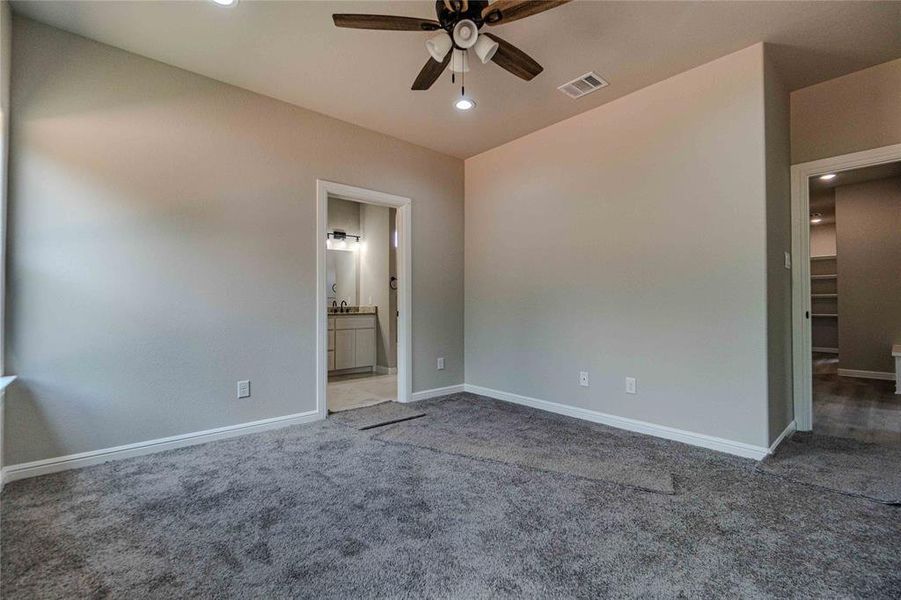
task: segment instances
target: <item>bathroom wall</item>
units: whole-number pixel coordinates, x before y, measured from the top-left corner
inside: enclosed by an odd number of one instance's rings
[[[346,301],[347,305],[355,306],[360,304],[361,267],[359,247],[357,251],[329,249],[326,256],[328,277],[328,285],[336,284],[336,290],[328,289],[326,301],[329,306],[341,305],[342,301]],[[360,203],[336,198],[329,198],[327,228],[329,232],[342,231],[349,235],[361,235]]]
[[[328,222],[327,226],[329,231],[340,230],[351,235],[361,235],[361,207],[360,203],[336,198],[329,198],[328,203]]]
[[[390,365],[389,354],[391,350],[390,341],[390,314],[389,296],[390,258],[389,253],[390,231],[390,208],[368,204],[361,204],[360,209],[361,232],[362,238],[360,253],[360,304],[376,306],[378,315],[377,350],[377,365],[387,369]]]

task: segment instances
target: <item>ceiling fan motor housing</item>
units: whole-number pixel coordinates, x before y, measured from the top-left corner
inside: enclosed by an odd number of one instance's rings
[[[465,19],[458,21],[453,30],[453,40],[455,45],[461,49],[468,49],[475,45],[478,37],[478,27],[472,20]]]
[[[477,30],[482,27],[483,23],[482,14],[483,9],[490,3],[486,0],[470,0],[466,3],[461,0],[449,0],[449,3],[442,0],[436,0],[436,10],[437,18],[442,27],[451,35],[459,21],[468,20],[474,23]],[[448,4],[456,10],[448,10]]]

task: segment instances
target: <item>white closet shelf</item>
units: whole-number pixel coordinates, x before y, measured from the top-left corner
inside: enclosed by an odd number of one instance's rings
[[[828,260],[833,260],[837,258],[837,256],[835,255],[820,255],[818,256],[811,256],[810,259],[811,261]]]
[[[837,274],[825,274],[823,275],[811,275],[811,279],[814,280],[820,280],[837,279]]]
[[[828,294],[829,293],[825,294],[811,294],[812,299],[813,298],[837,298],[838,294],[834,293]]]
[[[811,316],[815,318],[837,318],[838,316],[837,314],[819,313],[815,313],[811,315]]]

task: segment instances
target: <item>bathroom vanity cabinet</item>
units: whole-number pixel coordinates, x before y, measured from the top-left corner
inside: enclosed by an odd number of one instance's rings
[[[373,314],[331,314],[328,318],[328,371],[367,368],[374,369],[376,364],[376,337],[377,315]]]

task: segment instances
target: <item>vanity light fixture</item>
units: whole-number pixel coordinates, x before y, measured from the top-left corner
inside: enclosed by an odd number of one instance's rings
[[[828,181],[834,179],[836,176],[836,174],[832,173],[828,174],[820,175],[819,179],[823,181]]]
[[[223,6],[232,6],[236,4],[238,0],[210,0],[213,2],[218,5]]]
[[[822,222],[822,214],[820,213],[812,213],[811,216],[810,222],[813,224],[818,224]]]
[[[336,230],[331,232],[327,232],[327,249],[338,250],[346,250],[355,251],[359,249],[361,236],[348,234],[341,230]]]

